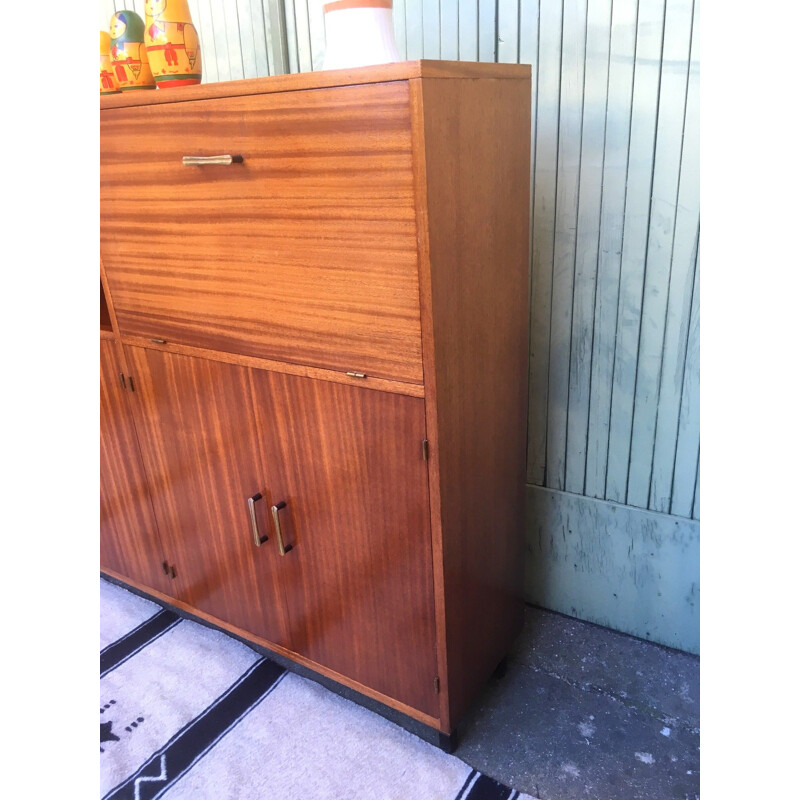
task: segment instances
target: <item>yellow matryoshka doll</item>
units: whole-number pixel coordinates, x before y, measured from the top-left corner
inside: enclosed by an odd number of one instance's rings
[[[114,73],[110,57],[110,36],[108,32],[100,31],[100,95],[120,92],[119,84]]]
[[[157,89],[149,64],[144,39],[145,24],[141,17],[133,11],[123,10],[112,15],[110,26],[111,46],[111,60],[121,91],[141,89]]]
[[[155,80],[160,88],[169,88],[197,84],[201,82],[202,75],[199,37],[192,23],[187,0],[145,0],[145,13],[146,19],[145,40],[150,66]]]

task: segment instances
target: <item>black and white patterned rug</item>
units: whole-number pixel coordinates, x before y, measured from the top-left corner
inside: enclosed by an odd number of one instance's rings
[[[100,732],[101,793],[104,800],[145,800],[189,798],[196,800],[426,800],[528,800],[532,798],[500,784],[385,719],[281,667],[228,636],[181,617],[111,583],[101,579]]]

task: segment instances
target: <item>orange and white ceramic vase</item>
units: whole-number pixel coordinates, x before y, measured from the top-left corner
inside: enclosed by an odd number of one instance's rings
[[[105,31],[100,31],[100,95],[111,94],[120,92],[120,88],[111,62],[110,53],[111,46],[109,33]]]
[[[198,33],[192,22],[187,0],[145,0],[145,41],[150,67],[156,83],[160,89],[199,84],[202,78],[201,50]]]
[[[140,16],[133,11],[123,10],[112,15],[110,26],[111,46],[110,56],[121,91],[145,89],[155,89],[156,85],[150,68],[144,40],[144,22]]]
[[[341,69],[399,61],[400,57],[395,41],[392,12],[392,0],[334,0],[327,2],[323,1],[326,35],[326,50],[322,69]]]

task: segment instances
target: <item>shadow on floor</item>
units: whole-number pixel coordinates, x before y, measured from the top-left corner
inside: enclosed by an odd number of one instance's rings
[[[462,723],[457,756],[478,770],[542,800],[694,800],[699,797],[699,658],[540,609],[527,608],[524,630],[509,657],[506,676],[492,680]]]

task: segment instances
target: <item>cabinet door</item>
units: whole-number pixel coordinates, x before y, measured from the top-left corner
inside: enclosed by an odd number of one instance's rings
[[[136,383],[135,404],[144,460],[151,482],[155,513],[176,570],[181,599],[198,609],[277,644],[287,646],[283,596],[276,579],[277,553],[271,540],[256,547],[247,500],[265,489],[255,427],[248,368],[137,347],[126,347],[126,354]],[[261,536],[268,534],[268,510],[264,499],[253,504]]]
[[[425,429],[423,400],[324,381],[256,370],[252,373],[261,438],[268,460],[270,505],[287,504],[277,513],[286,543],[293,547],[280,559],[294,649],[311,660],[437,718],[438,700],[433,686],[436,670],[431,540],[426,465],[421,452]]]
[[[116,343],[110,340],[101,340],[100,459],[100,566],[156,590],[171,595],[172,586],[162,567],[165,557],[152,508],[145,474],[141,461],[138,443],[128,403],[129,390],[123,386],[120,376],[123,370]]]

